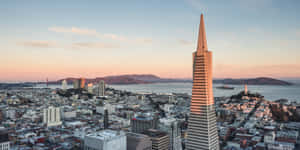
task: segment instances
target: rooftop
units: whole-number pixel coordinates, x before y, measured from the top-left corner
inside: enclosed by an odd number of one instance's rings
[[[168,133],[164,132],[158,130],[152,129],[150,129],[145,131],[142,133],[151,137],[163,137],[167,135],[167,134]]]
[[[170,125],[174,122],[176,122],[176,119],[174,118],[162,118],[158,120],[160,121],[160,122],[165,124]]]
[[[141,116],[137,116],[132,119],[135,120],[145,120],[146,121],[153,120],[153,117],[151,116],[145,116],[139,115]]]
[[[276,137],[284,137],[293,138],[297,138],[299,134],[297,131],[278,131],[276,135],[278,136]]]
[[[107,130],[104,130],[97,132],[86,135],[86,137],[95,138],[101,140],[110,140],[121,136],[125,136],[125,133],[122,131]]]
[[[126,135],[132,137],[140,139],[147,138],[148,136],[147,135],[130,132],[127,132]]]

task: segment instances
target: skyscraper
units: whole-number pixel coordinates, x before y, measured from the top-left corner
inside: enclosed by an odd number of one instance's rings
[[[105,96],[105,82],[102,80],[101,80],[98,85],[97,95],[100,96]]]
[[[80,87],[80,80],[79,79],[75,79],[73,82],[73,88],[75,89],[79,89]]]
[[[80,88],[83,89],[85,88],[85,79],[84,78],[80,78]]]
[[[93,83],[89,83],[87,86],[87,89],[88,93],[93,94]]]
[[[208,49],[207,45],[205,28],[204,23],[203,15],[202,13],[200,23],[198,39],[197,48],[196,52],[193,53],[193,82],[192,97],[190,107],[190,116],[188,122],[188,134],[186,146],[187,150],[219,150],[219,146],[218,133],[216,123],[216,118],[214,102],[212,84],[212,53]]]
[[[62,83],[62,90],[67,90],[67,87],[68,85],[66,80],[63,80]]]

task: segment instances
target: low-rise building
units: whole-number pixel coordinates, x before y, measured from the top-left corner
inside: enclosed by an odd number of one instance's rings
[[[273,142],[275,143],[271,143],[267,144],[267,146],[268,150],[294,150],[295,148],[295,144],[284,142]]]
[[[267,132],[264,136],[264,143],[274,143],[275,139],[275,132],[274,131],[271,131]]]

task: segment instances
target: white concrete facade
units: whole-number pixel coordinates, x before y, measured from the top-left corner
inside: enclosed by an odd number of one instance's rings
[[[54,107],[50,106],[49,108],[45,109],[44,110],[43,119],[43,123],[47,124],[48,127],[53,126],[57,126],[62,124],[61,120],[61,116],[59,115],[61,115],[60,108],[58,107]]]
[[[10,142],[9,141],[7,142],[0,143],[0,150],[10,150]]]

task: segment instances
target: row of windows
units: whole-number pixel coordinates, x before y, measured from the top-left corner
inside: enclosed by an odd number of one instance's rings
[[[10,149],[10,145],[8,141],[7,143],[4,143],[0,144],[0,150],[9,150]]]

